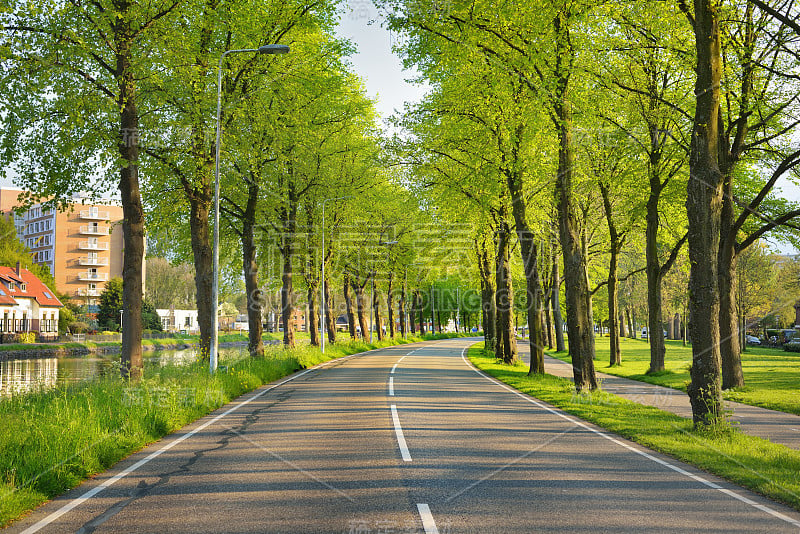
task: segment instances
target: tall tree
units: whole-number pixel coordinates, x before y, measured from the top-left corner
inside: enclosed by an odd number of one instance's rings
[[[690,372],[691,382],[687,388],[691,403],[694,424],[699,427],[713,424],[723,417],[721,390],[721,359],[720,352],[718,267],[719,235],[723,194],[723,177],[719,167],[720,86],[722,67],[720,47],[719,5],[711,0],[695,0],[692,19],[697,53],[695,92],[696,107],[691,147],[690,170],[686,203],[689,226],[688,238],[691,267],[689,288],[690,294],[689,308],[690,316],[689,327],[693,358]]]
[[[5,76],[9,90],[4,92],[3,143],[5,162],[18,161],[19,183],[50,205],[63,204],[71,193],[82,189],[107,190],[115,180],[124,212],[123,305],[129,317],[122,334],[122,373],[137,380],[142,374],[141,321],[143,281],[144,220],[139,181],[140,128],[140,81],[156,70],[148,50],[163,29],[169,24],[181,0],[164,0],[143,5],[127,0],[101,0],[88,3],[70,2],[56,6],[43,6],[36,2],[12,2],[3,17],[4,53],[9,61]],[[97,167],[110,169],[99,184],[95,181]]]

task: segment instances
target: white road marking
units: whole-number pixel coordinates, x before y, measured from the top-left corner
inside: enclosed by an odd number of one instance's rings
[[[677,466],[621,441],[610,435],[600,431],[551,407],[545,405],[533,398],[513,388],[482,372],[470,362],[465,356],[468,346],[462,350],[461,358],[469,367],[482,377],[525,400],[559,417],[591,432],[665,467],[694,480],[710,488],[721,492],[735,499],[792,525],[800,528],[800,522],[775,510],[752,500],[731,490],[722,487],[700,476],[691,473]]]
[[[395,432],[402,458],[406,462],[411,462],[412,460],[411,456],[406,443],[400,423],[396,405],[391,405],[391,409],[392,417],[395,428]]]
[[[413,351],[410,353],[409,353],[402,357],[395,363],[390,372],[390,374],[394,374],[397,367],[407,356],[413,353]]]
[[[268,392],[286,383],[296,379],[314,370],[325,367],[331,363],[351,358],[362,353],[358,353],[326,362],[308,369],[259,392],[243,402],[239,403],[187,433],[172,441],[121,472],[68,503],[58,510],[52,513],[22,532],[22,534],[32,534],[51,524],[62,516],[93,497],[123,478],[131,474],[152,460],[228,415],[262,396]]]
[[[394,389],[393,377],[390,377],[389,382],[389,396],[395,396]]]
[[[424,530],[426,534],[439,534],[439,533],[428,504],[422,503],[417,504],[418,511],[422,521]]]

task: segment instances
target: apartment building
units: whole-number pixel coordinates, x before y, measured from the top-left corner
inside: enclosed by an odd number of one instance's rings
[[[17,236],[30,250],[36,263],[48,266],[55,279],[57,291],[89,307],[90,311],[96,308],[99,296],[110,278],[122,276],[124,242],[121,224],[123,213],[121,206],[110,204],[94,204],[77,194],[71,207],[64,212],[45,209],[42,205],[35,205],[20,215],[14,215]],[[17,199],[22,190],[2,188],[0,192],[0,211],[8,213],[19,204]]]

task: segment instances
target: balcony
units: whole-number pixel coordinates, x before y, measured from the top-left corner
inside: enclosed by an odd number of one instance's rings
[[[100,296],[100,290],[96,289],[78,289],[76,293],[77,293],[78,296],[91,297],[96,297]]]
[[[93,243],[89,241],[82,241],[78,243],[78,248],[84,250],[109,250],[109,243]]]
[[[92,210],[80,210],[80,218],[90,220],[107,220],[110,218],[110,214],[108,211]]]
[[[88,235],[103,235],[101,236],[109,235],[109,228],[105,226],[82,225],[80,228],[80,233]]]
[[[83,257],[78,260],[79,265],[84,266],[108,266],[108,258],[99,258]]]
[[[78,273],[78,280],[83,281],[108,281],[108,273],[100,273],[86,272],[84,273]]]

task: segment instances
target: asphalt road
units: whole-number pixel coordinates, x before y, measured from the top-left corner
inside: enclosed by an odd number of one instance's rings
[[[450,340],[384,349],[324,364],[252,393],[133,456],[13,525],[9,531],[42,532],[341,533],[664,532],[795,532],[800,530],[800,514],[679,462],[647,450],[512,391],[475,371],[461,355],[469,340]]]

